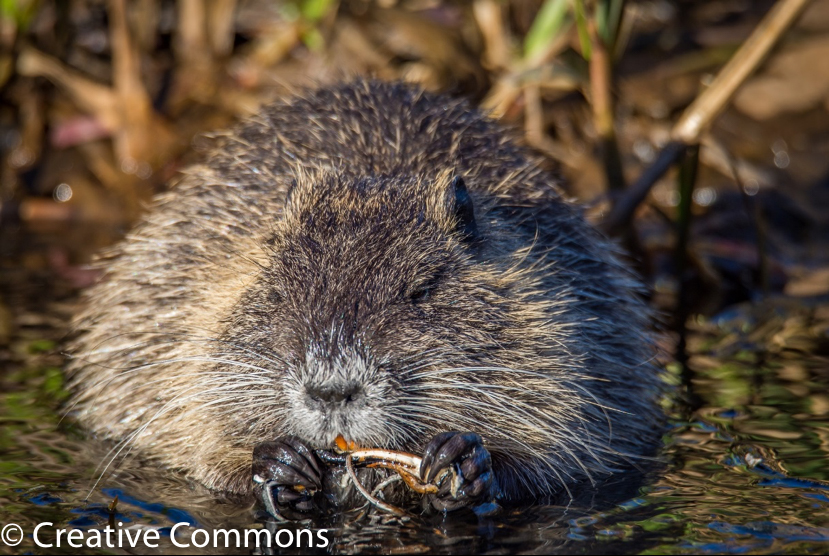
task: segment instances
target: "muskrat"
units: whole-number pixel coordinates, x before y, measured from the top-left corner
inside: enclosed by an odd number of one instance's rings
[[[253,489],[252,475],[277,478],[279,503],[309,511],[325,464],[313,450],[331,447],[338,435],[358,445],[425,453],[422,473],[427,480],[452,465],[462,482],[429,498],[432,507],[446,511],[496,497],[504,502],[539,500],[630,466],[653,452],[662,431],[662,378],[654,365],[648,313],[638,281],[620,260],[617,247],[592,228],[559,188],[559,180],[501,127],[465,102],[420,91],[409,85],[359,81],[312,91],[290,101],[270,105],[228,132],[215,134],[204,162],[191,166],[121,243],[101,257],[106,276],[88,291],[69,365],[74,413],[93,433],[121,441],[115,455],[134,449],[217,490],[244,493]]]

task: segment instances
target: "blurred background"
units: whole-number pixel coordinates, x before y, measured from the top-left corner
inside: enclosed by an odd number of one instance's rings
[[[277,2],[260,0],[2,1],[0,45],[0,224],[41,232],[60,231],[49,250],[25,244],[25,265],[57,270],[77,283],[90,278],[75,266],[128,229],[151,198],[199,149],[199,134],[218,129],[255,112],[258,106],[319,84],[361,76],[410,81],[429,89],[467,98],[510,127],[564,176],[568,194],[586,203],[591,219],[606,225],[610,207],[673,139],[676,123],[775,4],[771,1],[476,0],[468,2],[429,0],[301,0]],[[684,204],[676,168],[664,174],[633,213],[605,228],[625,243],[654,289],[654,304],[667,313],[676,312],[681,281],[692,285],[682,314],[713,314],[732,303],[775,292],[812,296],[829,290],[827,239],[829,230],[829,1],[813,0],[789,31],[779,34],[767,62],[741,85],[733,99],[719,104],[725,112],[694,137],[699,147],[695,184]],[[687,262],[678,261],[676,250],[687,235]],[[15,239],[5,235],[5,257]]]
[[[67,476],[88,479],[70,448],[58,479],[37,462],[48,459],[33,437],[54,448],[55,409],[63,398],[60,344],[79,291],[98,277],[88,265],[93,253],[122,237],[158,191],[205,148],[201,135],[255,113],[259,106],[321,84],[357,77],[403,80],[469,100],[509,128],[563,177],[566,194],[584,203],[587,217],[631,251],[631,260],[650,287],[650,301],[660,314],[664,365],[683,390],[674,431],[666,441],[674,465],[637,504],[567,530],[586,539],[627,539],[637,551],[645,546],[759,550],[829,549],[829,522],[814,510],[829,508],[829,227],[829,0],[282,0],[0,0],[0,366],[0,419],[11,424],[0,430],[0,499],[25,510],[30,501],[19,493],[43,485],[68,508],[77,503],[76,486],[56,487]],[[730,80],[734,94],[705,96]],[[778,511],[768,509],[759,522],[755,514],[774,500]],[[763,490],[762,481],[780,481]]]

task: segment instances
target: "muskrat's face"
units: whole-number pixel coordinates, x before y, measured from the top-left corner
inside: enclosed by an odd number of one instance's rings
[[[265,439],[293,433],[315,447],[330,447],[338,435],[363,446],[414,448],[445,427],[447,417],[426,400],[433,395],[424,388],[424,374],[431,370],[474,365],[480,355],[497,342],[501,321],[497,287],[482,281],[471,201],[461,180],[447,176],[435,182],[379,178],[353,179],[330,176],[307,179],[294,187],[269,249],[270,264],[239,306],[228,333],[232,338],[255,338],[255,350],[263,355],[256,365],[271,368],[278,399],[256,401],[256,413],[244,413],[242,420]]]

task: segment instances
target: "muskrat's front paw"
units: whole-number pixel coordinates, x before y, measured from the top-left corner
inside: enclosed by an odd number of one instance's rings
[[[290,436],[273,442],[264,442],[254,447],[252,468],[255,485],[254,493],[269,513],[275,516],[296,517],[296,513],[303,514],[315,510],[314,494],[322,489],[322,474],[321,463],[315,453],[298,438]]]
[[[475,433],[447,432],[436,435],[428,445],[421,463],[421,478],[429,484],[442,475],[437,493],[428,495],[428,501],[432,507],[440,511],[450,511],[487,502],[493,497],[495,488],[490,454],[483,445],[481,437]],[[444,470],[451,471],[444,474]]]

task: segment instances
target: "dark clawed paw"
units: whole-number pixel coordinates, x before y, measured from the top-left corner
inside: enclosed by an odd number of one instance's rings
[[[293,518],[314,511],[315,507],[314,495],[322,488],[322,465],[315,453],[296,437],[286,437],[276,441],[261,443],[254,448],[252,469],[255,485],[254,492],[258,500],[273,517],[283,517]]]
[[[425,481],[431,483],[438,481],[439,491],[434,494],[427,495],[428,502],[435,509],[441,511],[450,511],[465,507],[469,507],[490,501],[494,495],[495,486],[490,453],[483,445],[481,437],[476,433],[446,432],[435,436],[426,448],[421,465],[421,478]]]

